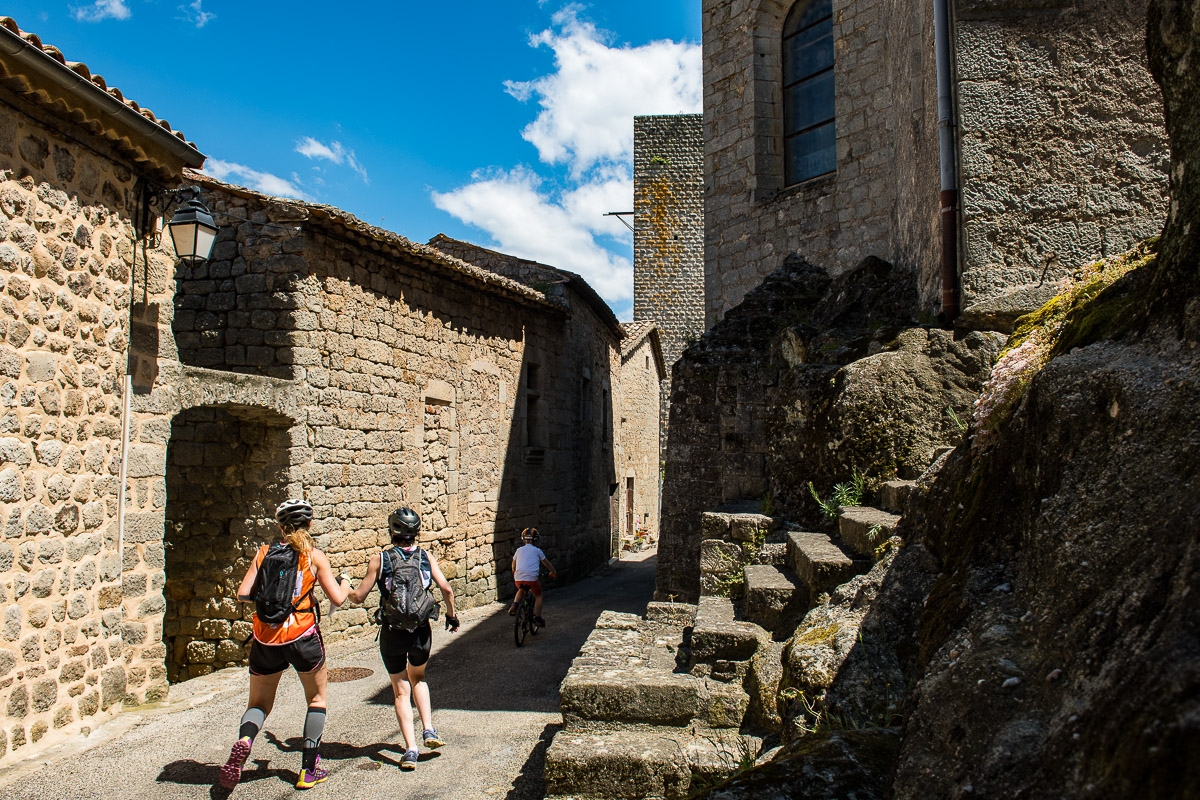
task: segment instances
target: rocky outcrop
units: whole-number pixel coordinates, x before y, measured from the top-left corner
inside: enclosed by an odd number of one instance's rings
[[[684,354],[675,365],[663,497],[663,531],[659,549],[658,598],[695,600],[699,595],[701,513],[725,504],[748,503],[797,520],[811,528],[822,520],[806,486],[810,480],[823,493],[856,470],[877,479],[916,477],[938,448],[962,439],[961,426],[1004,340],[1000,334],[947,331],[920,325],[914,276],[873,257],[835,279],[801,259],[791,258]]]
[[[785,646],[779,700],[784,741],[797,740],[817,729],[892,727],[900,722],[909,676],[913,675],[917,653],[913,633],[925,596],[936,574],[936,566],[924,547],[915,545],[890,550],[867,574],[858,576],[835,589],[827,602],[812,609]]]

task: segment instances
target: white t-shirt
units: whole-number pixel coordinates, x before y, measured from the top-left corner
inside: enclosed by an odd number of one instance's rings
[[[514,581],[535,581],[539,580],[540,563],[545,557],[544,551],[532,544],[525,544],[514,553],[515,568],[514,575]]]

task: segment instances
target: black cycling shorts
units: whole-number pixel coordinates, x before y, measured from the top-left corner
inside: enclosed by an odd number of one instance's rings
[[[423,666],[429,659],[432,641],[431,624],[427,622],[412,631],[382,627],[380,635],[380,653],[388,674],[405,673],[409,664],[415,667]]]
[[[267,676],[282,672],[290,665],[299,673],[308,673],[316,671],[325,664],[326,656],[322,638],[318,628],[313,633],[304,635],[289,643],[278,645],[266,645],[253,639],[249,660],[249,671],[251,675]]]

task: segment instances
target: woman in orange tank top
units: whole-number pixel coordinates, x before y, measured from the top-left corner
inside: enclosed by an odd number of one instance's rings
[[[250,687],[248,706],[241,720],[238,739],[233,746],[228,760],[220,769],[220,784],[230,790],[240,781],[243,765],[250,753],[253,741],[273,706],[280,677],[290,664],[297,672],[307,697],[303,760],[296,788],[307,789],[326,779],[327,772],[320,767],[319,748],[325,720],[328,672],[318,622],[318,607],[313,591],[318,583],[335,608],[344,601],[351,585],[344,575],[335,580],[327,555],[315,548],[310,531],[313,515],[312,505],[301,499],[289,499],[280,504],[275,514],[281,530],[281,541],[273,546],[262,545],[238,589],[238,599],[243,602],[256,601],[255,594],[267,596],[269,579],[259,580],[265,558],[272,554],[272,568],[266,575],[278,576],[271,587],[284,597],[283,605],[257,606],[253,621],[253,639],[249,661]],[[295,577],[289,603],[287,594],[290,566],[295,564]],[[274,618],[259,619],[264,607],[270,608]]]

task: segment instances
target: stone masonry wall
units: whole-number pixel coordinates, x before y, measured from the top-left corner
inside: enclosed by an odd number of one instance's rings
[[[799,254],[837,276],[871,254],[918,272],[930,307],[936,301],[934,233],[938,191],[936,161],[929,160],[928,147],[936,154],[936,128],[931,129],[932,144],[920,145],[931,123],[929,113],[919,105],[937,101],[925,93],[933,74],[932,41],[923,31],[927,22],[911,0],[833,0],[837,172],[788,187],[783,185],[782,142],[781,31],[791,3],[773,0],[736,3],[729,0],[706,0],[703,7],[705,178],[705,323],[709,328],[790,254]]]
[[[136,175],[126,165],[40,124],[6,94],[0,97],[0,346],[0,498],[3,502],[3,535],[0,539],[0,601],[4,617],[0,638],[0,757],[49,734],[63,735],[99,724],[126,698],[127,673],[122,663],[122,564],[116,528],[123,377],[125,373],[130,272],[134,258],[132,218]]]
[[[544,305],[515,310],[512,303],[350,243],[302,220],[304,208],[251,194],[213,189],[208,197],[219,216],[255,220],[260,224],[224,226],[208,268],[179,271],[176,322],[180,361],[204,366],[229,353],[261,353],[258,363],[234,366],[299,382],[314,391],[313,406],[304,409],[291,456],[293,485],[315,504],[319,542],[336,567],[360,576],[370,555],[386,543],[386,516],[398,505],[409,504],[423,517],[421,540],[440,561],[462,608],[494,601],[510,590],[509,562],[515,536],[523,525],[539,525],[548,554],[565,575],[584,573],[608,554],[607,509],[583,483],[594,472],[592,487],[607,486],[613,471],[611,449],[599,450],[586,465],[576,461],[578,437],[601,435],[578,425],[579,376],[584,364],[606,383],[614,370],[606,336],[580,310],[565,329],[562,311]],[[538,364],[542,436],[536,459],[527,445],[523,377],[529,362]],[[330,634],[356,630],[368,621],[365,610],[346,609],[327,621]],[[229,294],[216,309],[209,306],[213,287]]]
[[[681,115],[640,116],[634,117],[634,321],[653,321],[658,328],[668,372],[660,391],[661,439],[665,446],[669,417],[670,367],[690,344],[704,332],[704,194],[702,114]]]
[[[166,486],[168,499],[165,538],[166,606],[163,623],[163,641],[166,647],[168,681],[174,682],[242,663],[249,651],[253,606],[235,601],[236,590],[259,547],[278,538],[273,516],[275,506],[285,499],[288,479],[288,430],[293,423],[286,417],[259,409],[233,408],[193,408],[174,417],[168,451]]]
[[[956,36],[962,224],[962,306],[969,321],[1008,327],[1017,316],[1037,308],[1054,294],[1059,280],[1090,260],[1122,252],[1160,230],[1165,216],[1169,153],[1160,94],[1147,69],[1145,38],[1146,2],[1109,1],[1082,3],[1060,0],[1039,4],[1037,13],[1012,0],[957,0]]]
[[[620,501],[620,523],[622,535],[627,537],[637,532],[628,530],[627,523],[628,508],[625,490],[627,479],[634,477],[634,496],[633,515],[638,519],[651,538],[657,541],[659,530],[660,458],[659,425],[659,373],[650,337],[646,337],[622,358],[620,380],[622,405],[619,412],[620,446],[618,470]]]

